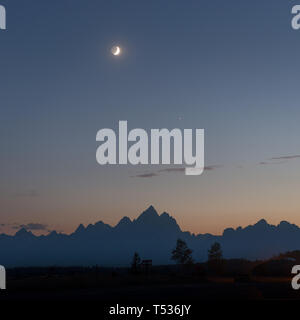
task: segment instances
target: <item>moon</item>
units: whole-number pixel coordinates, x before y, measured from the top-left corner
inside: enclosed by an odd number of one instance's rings
[[[111,53],[115,56],[119,56],[121,53],[121,48],[118,46],[114,46],[113,48],[112,46]]]

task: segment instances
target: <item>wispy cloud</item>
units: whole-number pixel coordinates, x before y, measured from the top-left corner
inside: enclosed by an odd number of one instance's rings
[[[130,177],[146,178],[150,178],[158,176],[160,176],[161,173],[180,173],[185,171],[185,168],[179,167],[181,168],[168,168],[162,169],[155,171],[151,172],[147,172],[140,174],[138,174]],[[222,165],[211,165],[209,166],[205,166],[204,170],[207,171],[211,171],[222,167]]]
[[[167,169],[162,169],[157,172],[165,172],[169,173],[174,172],[184,172],[185,170],[185,168],[165,168]],[[223,167],[220,165],[211,165],[209,166],[205,166],[204,169],[206,171],[210,171]]]
[[[259,162],[258,164],[263,166],[266,165],[276,165],[284,163],[284,161],[277,162],[273,161],[274,162],[270,161],[261,161],[263,162]]]
[[[262,161],[257,164],[259,165],[272,165],[283,164],[287,161],[295,159],[299,159],[300,157],[300,155],[282,155],[284,156],[279,156],[270,158],[265,161]]]
[[[300,155],[287,155],[283,156],[275,157],[270,158],[270,160],[289,160],[296,159],[300,158]]]
[[[153,172],[149,173],[138,174],[130,177],[146,178],[151,178],[159,175]]]
[[[180,172],[184,172],[185,170],[185,168],[165,168],[167,169],[162,169],[157,171],[160,172],[173,173]]]
[[[208,171],[212,171],[223,167],[223,165],[208,165],[210,166],[205,166],[204,170]]]

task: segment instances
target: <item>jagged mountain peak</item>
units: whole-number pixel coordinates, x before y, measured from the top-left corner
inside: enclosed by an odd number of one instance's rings
[[[231,228],[228,228],[224,229],[223,234],[223,236],[229,236],[235,234],[236,229],[235,231],[235,229],[230,227]]]
[[[55,237],[59,236],[58,232],[54,230],[54,231],[49,232],[47,236],[45,237],[52,238],[57,238]]]
[[[293,225],[287,221],[284,220],[280,222],[278,226],[288,226]]]
[[[160,216],[152,205],[151,206],[143,212],[137,219],[133,221],[134,228],[140,228],[140,231],[145,232],[149,232],[153,234],[164,233],[167,235],[175,234],[181,231],[181,230],[177,223],[175,219],[168,214],[169,213],[163,212]]]
[[[107,224],[102,221],[99,221],[94,224],[89,224],[86,228],[85,230],[88,231],[95,231],[108,230],[112,228],[111,226]]]
[[[34,236],[32,232],[30,231],[28,231],[24,228],[22,228],[16,232],[15,236],[17,237],[30,236]]]
[[[83,224],[80,224],[77,228],[75,232],[75,233],[79,233],[85,231],[85,228]]]
[[[147,221],[152,220],[159,218],[159,216],[157,212],[153,206],[151,205],[143,212],[142,213],[135,221],[139,222],[143,221]]]
[[[160,220],[165,222],[165,224],[174,225],[176,225],[180,230],[180,228],[177,223],[176,219],[174,218],[166,212],[163,212],[160,216]]]
[[[124,217],[120,220],[116,226],[117,227],[126,226],[131,224],[132,222],[130,218],[126,216]]]
[[[254,226],[268,226],[269,225],[267,221],[264,219],[262,219],[258,221]]]
[[[166,212],[164,212],[159,216],[164,217],[172,217]]]
[[[281,230],[297,230],[300,228],[297,225],[290,223],[287,221],[282,221],[278,224],[277,228],[279,228]]]
[[[34,236],[27,228],[22,228],[14,236],[0,235],[0,256],[6,265],[15,266],[20,264],[14,258],[24,254],[31,258],[25,261],[28,265],[59,264],[81,263],[82,264],[101,263],[113,264],[128,263],[133,251],[137,246],[141,256],[150,257],[156,263],[169,263],[170,253],[178,238],[182,238],[200,259],[207,259],[207,251],[214,242],[220,242],[225,258],[263,259],[284,252],[295,249],[300,240],[300,227],[283,220],[279,225],[268,224],[265,219],[261,219],[257,223],[243,227],[225,229],[222,235],[202,234],[194,235],[187,232],[182,232],[175,219],[169,214],[165,212],[159,215],[153,206],[149,206],[136,220],[132,220],[127,217],[122,218],[115,228],[100,221],[86,227],[79,225],[75,232],[70,235],[52,232],[45,236]]]

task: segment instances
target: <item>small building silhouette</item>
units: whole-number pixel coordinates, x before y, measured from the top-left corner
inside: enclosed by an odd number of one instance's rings
[[[142,272],[148,274],[150,271],[152,267],[152,260],[148,259],[149,260],[142,260],[141,264],[141,268]]]

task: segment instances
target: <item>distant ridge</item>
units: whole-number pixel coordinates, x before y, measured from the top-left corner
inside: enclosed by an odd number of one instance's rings
[[[266,220],[262,219],[255,224],[246,227],[230,228],[225,229],[222,235],[200,234],[196,235],[182,231],[174,218],[165,212],[158,214],[154,207],[150,206],[134,220],[124,216],[115,227],[111,226],[100,221],[86,226],[80,224],[76,230],[69,235],[53,231],[47,235],[37,236],[23,228],[13,236],[0,234],[0,264],[10,267],[21,266],[40,266],[59,265],[63,266],[80,265],[129,266],[134,251],[138,251],[143,259],[152,259],[154,264],[171,264],[170,253],[178,237],[184,239],[193,251],[193,256],[196,261],[205,261],[207,257],[207,251],[213,242],[218,241],[222,246],[224,257],[231,258],[264,259],[283,252],[300,249],[300,227],[283,220],[277,226],[268,224]]]

